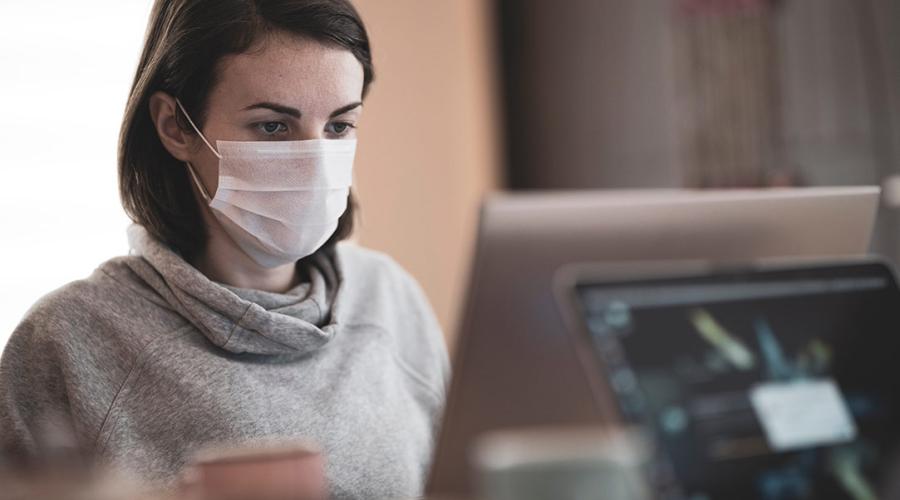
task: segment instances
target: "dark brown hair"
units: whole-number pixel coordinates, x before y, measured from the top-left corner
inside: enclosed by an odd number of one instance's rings
[[[155,91],[162,91],[179,98],[201,129],[205,120],[207,98],[217,79],[216,68],[223,55],[244,53],[270,33],[283,31],[349,50],[362,65],[364,72],[363,97],[375,77],[367,33],[356,10],[348,0],[156,0],[149,19],[145,42],[127,104],[119,138],[118,164],[120,197],[127,215],[187,259],[191,259],[206,248],[206,231],[183,163],[171,156],[161,143],[149,111],[149,98]],[[338,227],[324,247],[331,247],[352,232],[356,203],[351,193],[347,209],[340,219]],[[176,119],[184,131],[193,133],[181,113],[177,112]]]

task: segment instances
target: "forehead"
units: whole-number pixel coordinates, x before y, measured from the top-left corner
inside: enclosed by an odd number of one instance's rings
[[[336,46],[323,44],[308,38],[283,34],[273,34],[244,53],[224,57],[217,66],[218,80],[210,97],[210,103],[217,102],[224,105],[239,108],[261,101],[271,101],[286,105],[299,107],[304,113],[321,110],[329,113],[338,107],[361,100],[363,84],[363,67],[349,50]]]

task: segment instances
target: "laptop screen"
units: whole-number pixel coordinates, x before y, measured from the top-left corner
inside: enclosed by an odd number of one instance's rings
[[[660,453],[649,471],[662,497],[699,499],[874,499],[889,494],[891,476],[900,476],[897,466],[900,413],[900,295],[889,270],[878,263],[797,270],[725,272],[701,276],[613,283],[580,283],[575,290],[593,346],[624,420],[645,426]]]

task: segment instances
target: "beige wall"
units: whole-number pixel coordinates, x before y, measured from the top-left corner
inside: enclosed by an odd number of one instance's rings
[[[428,3],[417,0],[356,0],[356,4],[369,30],[376,67],[376,81],[365,104],[356,167],[355,187],[361,205],[358,238],[363,245],[384,251],[394,257],[419,280],[429,297],[450,341],[454,335],[468,274],[476,226],[478,203],[483,192],[498,185],[498,138],[494,91],[494,60],[488,3],[481,0],[458,0]]]

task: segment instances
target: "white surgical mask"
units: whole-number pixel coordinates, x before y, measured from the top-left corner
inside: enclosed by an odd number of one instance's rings
[[[216,141],[215,149],[192,121],[180,101],[176,99],[177,104],[206,145],[218,158],[218,188],[211,198],[189,162],[188,169],[201,194],[224,229],[246,254],[263,267],[271,268],[298,260],[313,253],[324,244],[337,228],[339,219],[347,208],[356,140],[250,141]]]

